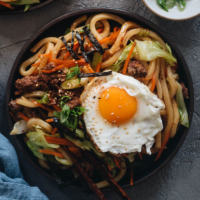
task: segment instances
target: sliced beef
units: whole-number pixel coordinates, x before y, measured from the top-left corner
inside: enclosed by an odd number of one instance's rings
[[[23,106],[16,103],[17,98],[16,100],[13,101],[13,100],[9,103],[9,107],[10,109],[13,113],[17,113],[19,111],[23,108]]]
[[[186,88],[184,83],[182,81],[180,84],[182,87],[182,91],[184,98],[189,98],[188,93],[188,89]]]
[[[127,74],[134,77],[135,78],[141,78],[146,76],[147,74],[147,72],[143,65],[139,62],[141,61],[136,61],[132,59],[129,61],[127,72]]]
[[[48,84],[49,80],[49,76],[44,74],[40,74],[42,75],[32,76],[26,76],[20,79],[19,79],[15,82],[15,86],[19,91],[21,93],[27,93],[37,90],[42,90],[44,91],[49,89],[49,85]]]
[[[67,90],[61,89],[49,91],[48,95],[49,97],[50,102],[49,104],[51,105],[56,104],[58,107],[60,103],[60,98],[63,96],[69,96],[69,100],[65,103],[70,106],[71,110],[72,109],[76,106],[80,106],[80,102],[79,100],[80,96],[83,91],[83,88],[76,88],[78,89]]]

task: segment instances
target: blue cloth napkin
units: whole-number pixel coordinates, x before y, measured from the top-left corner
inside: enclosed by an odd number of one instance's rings
[[[21,174],[17,156],[15,150],[9,141],[0,133],[0,200],[48,200],[48,198],[36,187],[30,187],[23,178],[22,174]]]

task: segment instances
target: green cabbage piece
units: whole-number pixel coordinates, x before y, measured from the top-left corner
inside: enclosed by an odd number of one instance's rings
[[[34,132],[30,132],[25,135],[29,138],[29,141],[38,146],[43,147],[55,148],[59,148],[59,145],[55,144],[51,144],[47,143],[47,142],[44,136],[46,134],[43,131],[37,128],[36,127],[36,131]]]
[[[180,116],[179,123],[186,127],[189,127],[189,123],[188,114],[184,100],[183,94],[182,91],[182,86],[177,82],[178,87],[176,95],[176,101],[178,105],[178,108]]]
[[[170,49],[169,45],[166,45],[169,51],[170,52],[167,52],[160,48],[160,47],[156,42],[152,41],[140,41],[136,40],[136,48],[138,53],[141,60],[147,61],[151,61],[159,57],[165,58],[167,62],[172,66],[174,66],[177,61],[175,57],[172,55],[171,48]]]
[[[46,161],[46,159],[43,154],[39,152],[40,147],[36,145],[30,141],[27,141],[26,143],[29,148],[36,157],[45,161]]]
[[[103,54],[102,56],[99,52],[95,52],[93,57],[91,66],[95,72],[96,70],[96,68],[99,63],[102,62]]]

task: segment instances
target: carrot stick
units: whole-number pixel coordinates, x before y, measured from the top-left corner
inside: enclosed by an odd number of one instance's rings
[[[37,68],[32,74],[34,76],[38,74]]]
[[[96,72],[100,72],[101,65],[101,61],[100,63],[98,63],[96,68]]]
[[[12,112],[9,112],[14,121],[17,122],[18,121]]]
[[[41,63],[39,62],[35,63],[30,66],[37,66]]]
[[[19,112],[18,113],[19,117],[20,117],[26,121],[29,121],[29,118],[24,115],[23,113]]]
[[[64,65],[65,64],[60,65],[50,70],[41,70],[42,72],[47,73],[52,73],[61,69],[65,66]]]
[[[57,144],[65,145],[75,147],[75,144],[70,141],[66,139],[54,137],[46,136],[44,136],[46,140],[48,143]]]
[[[46,53],[48,54],[39,54],[38,56],[39,58],[44,57],[49,57],[50,53]]]
[[[69,57],[70,53],[69,51],[67,52],[66,53],[64,57],[64,61],[65,60]]]
[[[91,68],[90,64],[87,64],[87,69],[88,69],[90,73],[95,73],[93,69]]]
[[[51,106],[57,111],[61,111],[63,110],[56,105],[54,104]]]
[[[0,1],[0,5],[4,6],[8,8],[13,9],[13,8],[10,4]]]
[[[169,139],[170,133],[170,131],[166,136],[166,138],[163,143],[159,151],[158,152],[156,157],[154,161],[157,161],[160,157]]]
[[[48,62],[49,64],[52,60],[52,51],[50,51],[49,56]]]
[[[65,158],[64,157],[61,153],[53,152],[54,151],[40,149],[39,152],[46,154],[48,154],[56,156],[61,158]]]
[[[118,169],[121,169],[119,160],[115,157],[113,157],[113,159]]]
[[[36,101],[33,100],[32,102],[36,105],[48,111],[52,112],[55,111],[51,109],[44,106]]]
[[[101,28],[97,29],[98,34],[99,33],[102,33],[104,29],[105,28]]]
[[[156,81],[155,72],[152,77],[152,83],[150,91],[153,92],[155,88],[156,84]]]
[[[138,154],[141,160],[143,160],[142,155],[142,154],[138,152]]]
[[[18,90],[17,92],[16,90],[15,95],[17,95],[21,94]]]
[[[55,127],[52,132],[52,135],[56,135],[55,134],[58,129]]]
[[[82,155],[78,148],[70,147],[69,146],[69,150],[74,154],[79,157]]]
[[[54,121],[53,118],[48,119],[44,120],[49,123],[53,122]]]
[[[136,43],[134,42],[130,50],[124,65],[123,72],[124,76],[125,75],[127,70],[128,64],[131,58],[131,56],[136,45]]]
[[[130,185],[133,186],[133,168],[131,166],[131,170],[130,181]]]

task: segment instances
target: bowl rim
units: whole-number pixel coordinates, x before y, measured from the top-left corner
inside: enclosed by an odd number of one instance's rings
[[[180,19],[177,19],[169,18],[163,15],[159,14],[152,9],[146,2],[145,0],[142,0],[146,7],[152,12],[156,15],[162,18],[174,21],[182,21],[191,19],[200,15],[200,12],[197,14],[193,16]]]
[[[25,44],[20,51],[11,69],[7,85],[6,96],[6,111],[10,129],[12,129],[12,120],[9,114],[9,110],[8,105],[10,101],[11,97],[10,88],[12,87],[11,83],[16,72],[20,60],[23,56],[30,44],[34,43],[35,39],[41,34],[49,28],[58,23],[68,18],[87,13],[89,14],[96,13],[109,13],[119,15],[125,15],[126,17],[130,17],[139,21],[150,27],[156,31],[165,41],[170,41],[169,43],[176,53],[181,61],[187,77],[188,83],[189,97],[190,101],[189,108],[189,121],[191,125],[194,108],[194,93],[193,84],[190,72],[188,66],[179,49],[178,48],[164,31],[156,25],[147,19],[136,14],[131,12],[120,9],[105,8],[103,7],[101,8],[92,8],[77,10],[63,15],[51,21],[41,28],[34,34],[30,38]],[[168,157],[165,161],[160,164],[156,169],[140,179],[133,183],[136,185],[151,177],[165,167],[174,157],[182,145],[188,133],[189,129],[185,127],[182,136],[174,150]],[[43,169],[36,165],[36,164],[30,157],[27,152],[23,149],[17,136],[12,136],[14,141],[18,148],[30,163],[42,174],[50,179],[55,181],[52,176],[51,176]],[[83,190],[85,189],[75,186],[70,186],[70,188],[79,190]],[[103,191],[111,191],[111,188],[104,188]],[[127,183],[123,188],[131,187]]]
[[[35,5],[25,12],[24,11],[23,9],[8,11],[0,11],[0,15],[9,15],[16,14],[25,13],[38,9],[43,7],[53,2],[55,0],[46,0],[45,2],[41,3]]]

